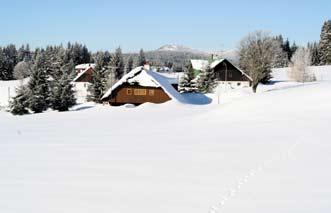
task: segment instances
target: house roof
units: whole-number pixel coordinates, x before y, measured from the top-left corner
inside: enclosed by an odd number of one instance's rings
[[[213,61],[210,65],[211,68],[213,69],[221,63],[225,61],[227,61],[229,63],[242,73],[242,75],[245,75],[248,79],[252,81],[252,78],[248,75],[242,70],[238,67],[233,64],[226,59],[220,59]]]
[[[78,70],[85,70],[90,67],[92,67],[94,69],[96,66],[96,64],[90,63],[86,64],[82,64],[75,66],[75,69]]]
[[[92,67],[87,67],[87,68],[78,74],[72,81],[73,82],[75,82],[81,78],[85,73],[91,69],[95,69]]]
[[[206,69],[209,64],[208,60],[191,60],[191,62],[193,69],[201,71]]]
[[[110,96],[114,90],[120,86],[125,83],[133,84],[137,84],[141,86],[149,87],[162,88],[164,91],[171,99],[176,100],[181,102],[185,102],[185,100],[179,92],[178,92],[172,87],[171,82],[174,79],[168,78],[152,70],[148,70],[144,69],[145,68],[141,66],[134,69],[125,75],[117,82],[105,93],[101,99],[104,99]]]

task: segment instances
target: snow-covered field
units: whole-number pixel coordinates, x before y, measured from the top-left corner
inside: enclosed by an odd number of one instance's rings
[[[331,161],[331,133],[329,129],[331,118],[331,82],[328,81],[302,85],[286,82],[260,87],[260,93],[253,95],[247,90],[236,91],[230,95],[224,92],[220,95],[221,104],[197,105],[185,105],[173,102],[160,105],[147,104],[136,108],[96,106],[78,106],[76,111],[62,113],[54,112],[17,117],[5,112],[0,112],[0,212],[7,213],[130,213],[134,212],[153,213],[185,212],[192,213],[224,212],[229,213],[247,212],[262,213],[329,213],[331,209],[331,173],[329,165]]]
[[[28,79],[23,79],[25,80],[19,80],[5,81],[1,81],[0,79],[0,111],[2,107],[4,107],[8,106],[10,99],[16,95],[16,88],[22,84],[22,83],[24,84],[28,82]]]

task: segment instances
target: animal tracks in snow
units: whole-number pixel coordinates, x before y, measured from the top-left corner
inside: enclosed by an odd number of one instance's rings
[[[254,178],[256,176],[261,172],[262,172],[268,167],[272,165],[276,162],[283,161],[289,159],[293,154],[294,149],[298,146],[300,142],[296,142],[293,146],[289,147],[286,151],[283,152],[271,159],[264,162],[260,165],[255,168],[251,169],[247,174],[240,177],[236,184],[232,187],[228,189],[225,195],[219,196],[221,197],[218,202],[214,205],[210,207],[209,212],[210,213],[217,213],[221,212],[221,210],[231,198],[234,198],[240,191],[244,185],[248,183],[250,179]]]

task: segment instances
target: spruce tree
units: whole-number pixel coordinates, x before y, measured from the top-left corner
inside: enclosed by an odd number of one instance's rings
[[[316,66],[318,66],[320,64],[319,51],[319,47],[318,43],[314,42],[315,43],[308,43],[307,49],[308,48],[311,55],[311,65]]]
[[[72,78],[69,71],[64,68],[61,69],[62,74],[60,78],[56,78],[52,83],[50,102],[52,109],[60,111],[68,111],[70,107],[74,106],[76,103],[75,95],[74,94],[73,85],[71,84]]]
[[[46,73],[46,69],[45,64],[46,64],[44,51],[43,53],[42,51],[38,56],[36,60],[35,64],[33,68],[30,80],[28,84],[29,95],[28,102],[28,106],[33,112],[38,113],[45,111],[48,107],[49,103],[49,86]]]
[[[117,80],[121,79],[124,74],[124,61],[121,48],[119,48],[121,47],[117,48],[112,59],[110,63],[110,68],[112,69],[115,76],[116,81]]]
[[[133,69],[133,62],[134,64],[133,58],[131,55],[128,60],[125,68],[125,72],[128,73]]]
[[[146,63],[147,62],[145,54],[142,48],[139,53],[138,60],[138,66],[144,66]]]
[[[100,61],[97,63],[92,76],[92,83],[89,87],[88,90],[90,94],[88,96],[88,101],[91,101],[96,103],[100,103],[102,102],[101,99],[106,89],[106,82],[105,75],[105,71],[101,65]]]
[[[184,72],[184,76],[182,78],[179,84],[179,92],[183,93],[187,93],[198,92],[197,83],[195,76],[194,70],[191,63],[189,63],[186,67]]]
[[[214,70],[209,66],[204,70],[202,71],[198,77],[197,82],[197,86],[199,91],[203,93],[212,93],[214,89],[215,89],[217,85],[217,81]]]
[[[16,89],[16,95],[13,99],[10,104],[10,112],[15,115],[21,115],[28,114],[29,112],[27,108],[28,106],[28,94],[27,89],[26,87],[22,85]]]
[[[331,20],[329,20],[325,22],[322,28],[320,39],[319,50],[319,55],[320,65],[326,65],[331,64]]]

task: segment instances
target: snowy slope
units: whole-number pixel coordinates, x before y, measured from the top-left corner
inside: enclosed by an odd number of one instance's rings
[[[313,66],[309,67],[310,70],[315,76],[318,81],[330,81],[331,79],[331,65],[326,65],[328,66]],[[271,80],[278,81],[286,81],[290,80],[288,76],[288,71],[289,73],[290,68],[276,68],[275,70],[274,68],[272,73],[273,79]]]
[[[6,81],[0,81],[0,108],[8,106],[9,100],[16,95],[16,88],[22,84],[22,82],[25,83],[29,82],[28,81],[28,79],[26,79],[22,81],[18,80]]]
[[[331,209],[330,203],[331,191],[329,162],[331,161],[331,133],[328,129],[331,118],[331,82],[322,82],[313,84],[255,94],[220,105],[192,106],[171,102],[160,105],[147,104],[136,108],[96,107],[78,111],[63,113],[52,112],[41,114],[16,117],[0,111],[0,212],[9,213],[110,213],[130,213],[134,212],[155,213],[183,212],[196,213],[218,212],[235,213],[242,212],[267,213],[329,213]]]

